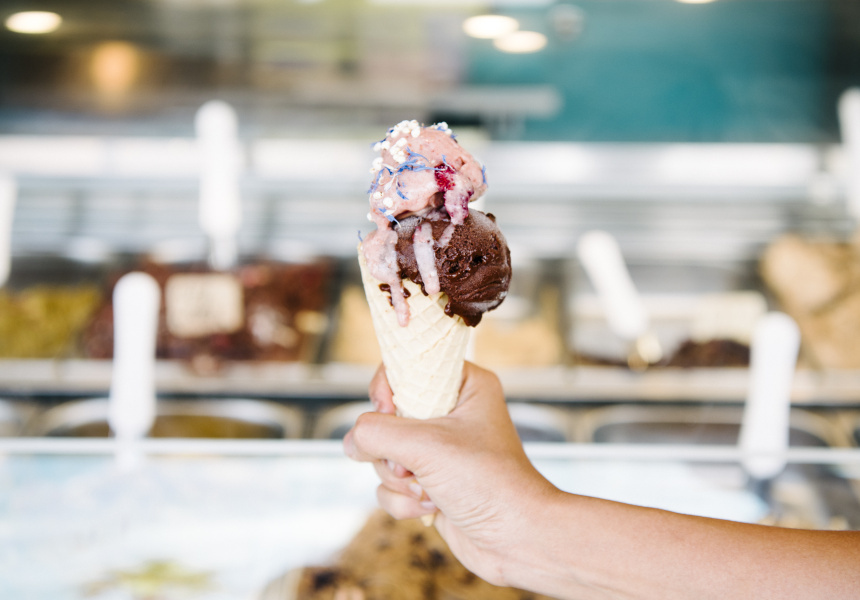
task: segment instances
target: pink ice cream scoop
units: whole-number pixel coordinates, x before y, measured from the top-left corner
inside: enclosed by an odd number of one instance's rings
[[[466,226],[471,231],[479,229],[470,218],[469,203],[481,197],[487,189],[485,169],[459,144],[445,122],[426,127],[413,120],[402,122],[388,130],[386,137],[373,147],[381,155],[374,160],[371,170],[374,176],[369,190],[370,212],[368,216],[378,227],[363,240],[362,249],[370,274],[388,286],[399,323],[404,326],[409,322],[409,308],[401,283],[404,277],[415,278],[412,273],[419,273],[423,290],[429,294],[444,291],[453,299],[459,290],[453,285],[446,289],[440,289],[441,282],[450,282],[451,278],[439,277],[442,255],[457,251],[448,244],[464,236],[454,234]],[[403,243],[411,244],[409,255],[416,268],[410,273],[403,272]],[[505,240],[490,219],[493,236],[488,236],[488,244]],[[504,252],[486,253],[486,256],[504,256],[509,275],[509,254],[505,245]],[[410,222],[408,241],[402,238],[406,232],[400,223],[407,218]],[[492,309],[498,302],[486,304]]]

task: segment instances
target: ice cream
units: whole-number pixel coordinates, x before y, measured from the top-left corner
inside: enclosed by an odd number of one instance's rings
[[[371,167],[373,178],[369,191],[370,211],[368,217],[378,227],[365,237],[358,250],[364,285],[395,403],[402,415],[423,418],[445,415],[456,403],[470,327],[478,324],[484,313],[497,307],[506,297],[511,275],[510,251],[492,215],[469,209],[469,203],[481,197],[487,188],[485,169],[459,144],[445,123],[425,127],[414,121],[404,121],[388,130],[386,137],[374,146],[380,154]]]
[[[477,325],[485,312],[497,307],[507,295],[511,275],[510,254],[504,238],[496,225],[494,216],[473,209],[459,226],[452,226],[448,215],[432,215],[424,219],[416,216],[404,218],[396,229],[398,236],[396,245],[398,265],[403,277],[417,283],[427,293],[444,292],[449,298],[444,310],[448,316],[458,315],[470,326]],[[430,270],[422,266],[420,253],[430,246],[419,240],[421,235],[427,235],[435,247]],[[422,271],[429,277],[429,281],[423,280]]]
[[[160,316],[156,351],[158,358],[188,361],[193,371],[200,374],[213,374],[226,362],[241,361],[311,362],[315,360],[321,338],[328,326],[326,314],[332,278],[332,266],[328,260],[318,260],[305,263],[283,263],[260,260],[241,265],[233,273],[241,286],[239,327],[235,331],[203,333],[199,335],[181,335],[170,328],[166,293]],[[113,356],[113,309],[111,293],[106,293],[103,305],[98,309],[83,335],[84,354],[90,358],[107,359]],[[144,272],[154,277],[164,291],[171,281],[176,276],[212,274],[205,266],[194,264],[171,265],[146,261],[135,266],[135,270]],[[122,273],[117,273],[113,279],[117,280]]]
[[[426,529],[416,520],[396,520],[380,510],[372,513],[364,525],[328,564],[293,569],[269,582],[257,596],[258,600],[394,600],[431,599],[468,600],[548,600],[550,598],[519,589],[492,585],[467,570],[454,555],[440,534],[434,529]]]

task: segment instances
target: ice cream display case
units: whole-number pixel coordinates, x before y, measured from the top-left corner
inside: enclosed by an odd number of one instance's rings
[[[35,442],[30,445],[2,440],[4,460],[0,470],[4,482],[0,515],[4,533],[1,545],[0,588],[5,596],[60,600],[86,598],[262,598],[276,600],[294,597],[295,573],[318,567],[338,568],[340,552],[349,546],[374,513],[376,480],[371,468],[344,459],[339,442],[146,440],[139,449],[144,453],[133,467],[115,462],[111,440]],[[526,447],[537,468],[564,490],[682,512],[743,521],[832,529],[860,527],[860,506],[854,493],[858,454],[853,450],[793,449],[786,470],[770,484],[766,495],[747,487],[736,449],[718,446],[601,444],[568,445],[532,443]],[[421,577],[438,576],[442,586],[442,571],[423,570]],[[403,561],[420,549],[405,548]]]
[[[122,275],[146,273],[166,300],[169,276],[217,273],[205,257],[207,241],[193,210],[199,200],[187,173],[159,182],[124,180],[21,178],[9,306],[30,306],[24,292],[45,284],[96,294],[60,352],[36,357],[14,352],[0,360],[0,530],[0,596],[46,598],[241,598],[286,599],[317,569],[343,569],[344,549],[355,548],[374,519],[376,479],[371,469],[344,459],[339,439],[369,407],[366,388],[380,358],[355,254],[360,232],[367,231],[363,210],[365,182],[355,175],[324,181],[312,168],[284,173],[278,160],[290,142],[255,145],[252,175],[244,183],[244,223],[236,235],[242,258],[228,272],[259,306],[243,305],[245,341],[309,340],[295,353],[261,351],[251,343],[214,333],[193,346],[171,339],[165,305],[159,301],[151,361],[153,428],[129,446],[110,432],[112,387],[119,361],[113,358],[113,290]],[[476,147],[498,174],[484,208],[495,215],[510,245],[513,274],[508,298],[473,331],[468,356],[500,373],[511,416],[534,464],[561,489],[644,505],[741,521],[823,529],[860,528],[860,372],[822,368],[801,354],[797,369],[781,379],[787,448],[780,474],[764,482],[751,477],[742,440],[747,407],[760,393],[749,367],[756,323],[780,306],[758,272],[760,252],[798,221],[845,238],[844,205],[809,202],[808,184],[823,159],[816,148],[777,148],[762,156],[790,168],[794,180],[756,179],[690,187],[688,171],[672,172],[674,148],[521,147],[478,140]],[[614,330],[599,290],[578,253],[577,241],[587,232],[612,230],[664,358],[649,365],[630,363],[631,342]],[[143,222],[94,227],[108,189],[117,215],[138,211],[159,197],[172,197],[172,212],[144,211]],[[64,206],[67,188],[75,190],[77,217],[55,225],[59,234],[40,238],[46,205]],[[318,144],[360,173],[371,159],[362,144]],[[700,157],[703,165],[720,156],[761,152],[751,148],[711,148]],[[443,590],[451,573],[426,568],[421,575]],[[593,165],[588,173],[551,168],[558,162]],[[59,305],[66,308],[80,299],[38,300],[37,306]],[[645,166],[618,179],[619,163]],[[403,560],[428,549],[408,547]],[[531,159],[526,170],[510,167]]]
[[[467,128],[461,137],[487,166],[491,186],[482,208],[496,216],[511,249],[513,275],[508,297],[474,332],[469,357],[498,371],[512,399],[555,402],[678,401],[743,402],[747,389],[746,353],[753,321],[765,311],[785,308],[779,291],[763,279],[760,264],[765,250],[788,231],[847,240],[852,222],[841,194],[844,148],[803,145],[553,144],[490,141]],[[233,244],[243,260],[233,271],[247,293],[246,320],[238,334],[207,336],[203,343],[179,343],[162,322],[156,376],[160,393],[291,399],[328,398],[361,399],[378,358],[354,255],[361,234],[369,232],[362,200],[373,155],[366,141],[263,139],[245,143],[245,169],[241,177],[241,215],[230,227]],[[19,136],[0,140],[6,166],[18,173],[18,198],[12,225],[12,273],[7,290],[10,315],[50,310],[52,303],[80,308],[63,310],[54,337],[64,332],[74,341],[37,355],[12,348],[0,362],[0,391],[15,395],[100,396],[110,387],[111,320],[110,291],[118,275],[131,270],[148,271],[165,284],[169,275],[211,270],[207,255],[214,238],[201,216],[200,171],[193,139],[79,139],[27,138]],[[629,368],[629,342],[613,330],[605,306],[578,253],[577,241],[594,230],[613,232],[665,357],[645,370]],[[792,395],[799,404],[856,403],[856,370],[823,367],[803,352]],[[45,283],[76,297],[57,300],[21,296]],[[32,344],[43,334],[17,316],[8,321],[27,333],[3,337]],[[303,152],[307,147],[335,162],[311,161]],[[64,167],[55,174],[33,155]],[[60,162],[72,149],[75,161]]]

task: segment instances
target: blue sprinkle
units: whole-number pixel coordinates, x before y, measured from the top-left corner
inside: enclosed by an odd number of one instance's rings
[[[357,233],[360,244],[361,243],[363,242],[363,238],[359,229],[357,232]]]
[[[407,200],[408,200],[408,197],[401,191],[399,187],[397,189],[397,193],[402,199]]]
[[[414,152],[407,145],[407,154],[410,158],[415,157],[419,157],[429,162],[428,158],[418,153]]]
[[[383,166],[377,174],[369,189],[367,193],[369,194],[374,192],[378,188],[379,184],[379,179],[381,178],[383,171],[388,171],[389,175],[394,176],[394,174],[389,167]]]
[[[483,184],[486,185],[487,185],[486,169],[486,166],[482,166],[482,172]]]
[[[381,214],[386,217],[389,221],[398,225],[399,225],[399,221],[392,215],[390,214],[386,214],[384,210],[383,212],[380,208],[375,209]]]
[[[410,160],[401,164],[398,169],[398,173],[405,171],[421,172],[422,171],[434,170],[434,168],[418,162],[414,160]]]

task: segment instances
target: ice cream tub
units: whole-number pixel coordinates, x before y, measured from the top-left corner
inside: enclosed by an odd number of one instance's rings
[[[311,437],[315,439],[342,439],[354,424],[359,415],[367,412],[371,412],[375,409],[370,402],[350,402],[325,409],[320,412],[311,428]]]
[[[754,275],[739,265],[717,264],[688,264],[675,260],[646,263],[636,262],[620,267],[624,284],[588,280],[598,276],[586,277],[580,262],[570,260],[562,268],[565,294],[566,344],[575,365],[627,366],[639,343],[646,337],[657,344],[656,353],[646,361],[652,366],[695,368],[747,367],[749,363],[749,345],[755,324],[768,310],[767,300],[751,280]]]
[[[271,439],[293,439],[302,437],[305,423],[303,412],[298,408],[269,401],[250,399],[233,398],[212,400],[161,400],[157,403],[155,422],[148,436],[158,438]],[[109,404],[107,399],[98,398],[65,402],[46,410],[31,421],[27,431],[29,436],[50,437],[109,437],[108,413]]]
[[[574,426],[576,419],[575,409],[524,402],[509,402],[508,409],[520,438],[524,442],[544,442],[565,443],[574,441]]]
[[[579,441],[602,443],[628,443],[737,444],[744,407],[700,404],[684,406],[664,406],[618,405],[597,408],[584,412],[576,423],[576,436]],[[789,442],[791,446],[844,448],[851,446],[851,440],[833,417],[825,413],[796,408],[792,408],[790,416]]]
[[[523,442],[550,442],[563,443],[572,441],[574,413],[564,408],[523,402],[512,402],[507,405],[517,431]],[[316,439],[341,439],[354,424],[360,414],[375,410],[370,402],[353,402],[327,409],[320,414],[312,428],[312,437]]]
[[[0,399],[0,437],[13,437],[23,434],[28,424],[38,412],[38,408],[34,404],[21,401]]]
[[[850,439],[853,445],[860,446],[860,410],[854,408],[839,411],[837,417],[840,425]]]
[[[156,352],[159,359],[186,361],[196,373],[214,374],[226,363],[240,361],[318,363],[321,342],[329,326],[330,296],[334,278],[332,263],[327,259],[292,263],[260,259],[243,262],[232,269],[224,271],[211,270],[204,262],[167,263],[145,260],[127,270],[147,272],[159,283],[162,295]],[[110,359],[113,351],[113,309],[108,292],[105,300],[84,332],[82,345],[86,358]],[[107,286],[109,291],[120,276],[118,272]]]

